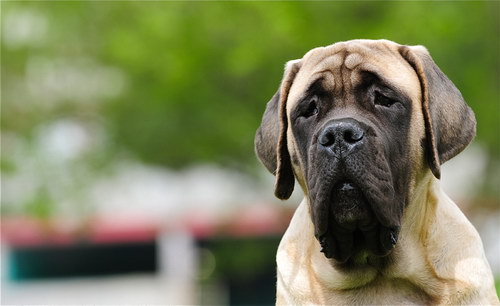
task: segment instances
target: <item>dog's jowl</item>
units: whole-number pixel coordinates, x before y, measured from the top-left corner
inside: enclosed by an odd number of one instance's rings
[[[274,97],[269,101],[255,139],[256,153],[268,170],[276,176],[275,195],[281,199],[289,198],[297,181],[305,196],[282,239],[277,254],[277,304],[498,304],[492,274],[484,255],[482,243],[477,232],[455,204],[443,192],[439,184],[441,164],[460,153],[474,138],[476,127],[474,113],[467,105],[459,91],[437,66],[424,47],[400,45],[386,40],[353,40],[311,50],[302,58],[287,63],[282,81]]]

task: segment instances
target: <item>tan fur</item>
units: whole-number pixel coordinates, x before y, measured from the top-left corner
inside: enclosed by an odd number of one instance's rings
[[[391,263],[381,270],[368,265],[348,271],[338,270],[333,263],[320,252],[320,246],[314,236],[314,229],[311,219],[307,197],[299,205],[279,246],[277,254],[277,304],[309,305],[314,304],[385,304],[411,305],[434,304],[454,305],[459,304],[500,304],[495,292],[492,274],[484,254],[481,240],[475,229],[452,200],[442,191],[438,180],[432,174],[427,165],[421,145],[421,140],[426,134],[421,102],[422,93],[418,77],[414,69],[399,53],[399,45],[389,41],[373,41],[357,40],[311,50],[299,61],[301,65],[289,90],[286,105],[288,120],[291,110],[305,88],[321,74],[333,91],[341,87],[348,90],[358,81],[356,69],[367,69],[378,72],[405,92],[413,101],[410,128],[410,158],[414,166],[410,186],[410,202],[404,213],[399,241],[391,255]],[[299,162],[292,165],[294,173],[306,195],[307,191],[300,158],[295,158]],[[293,161],[298,152],[289,125],[286,137],[288,148]],[[350,70],[350,79],[344,80],[338,72]]]

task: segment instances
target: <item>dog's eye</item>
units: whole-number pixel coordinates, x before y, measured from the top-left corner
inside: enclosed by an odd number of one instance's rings
[[[375,92],[375,102],[374,100],[375,105],[378,105],[386,107],[391,107],[396,101],[385,96],[378,92]]]
[[[309,103],[306,108],[302,111],[301,116],[305,118],[308,118],[317,114],[319,110],[318,109],[317,103],[317,99],[318,98],[314,97],[309,101]]]

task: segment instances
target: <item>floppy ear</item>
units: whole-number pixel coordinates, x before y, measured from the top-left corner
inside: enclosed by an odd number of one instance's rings
[[[275,190],[275,196],[281,199],[288,199],[291,195],[293,191],[295,181],[289,153],[287,146],[287,136],[288,122],[286,112],[286,105],[288,94],[297,73],[300,67],[300,61],[289,61],[286,66],[284,76],[278,91],[268,103],[261,124],[256,133],[255,140],[255,150],[257,155],[261,161],[272,174],[276,175]]]
[[[476,122],[474,114],[470,107],[465,102],[460,92],[456,87],[438,67],[434,62],[426,48],[422,46],[401,46],[399,52],[407,60],[417,73],[421,85],[422,101],[422,107],[425,123],[427,157],[431,171],[436,178],[440,178],[440,165],[460,153],[472,140],[476,133]]]

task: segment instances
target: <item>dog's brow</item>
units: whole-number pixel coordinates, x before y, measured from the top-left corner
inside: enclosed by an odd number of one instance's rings
[[[308,84],[307,89],[303,94],[305,96],[309,95],[312,92],[318,89],[318,87],[323,88],[322,83],[324,80],[325,79],[324,76],[318,76],[318,77],[314,79]]]
[[[390,86],[390,87],[394,87],[392,83],[386,78],[382,75],[377,72],[378,71],[370,70],[362,70],[361,72],[362,74],[371,76],[371,77],[379,82],[379,83]]]
[[[385,87],[386,87],[392,91],[399,96],[407,98],[409,96],[402,92],[396,84],[388,79],[377,72],[372,70],[363,70],[362,73],[372,76],[375,80],[374,82],[377,82]]]

